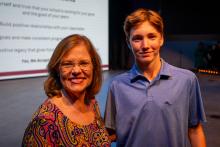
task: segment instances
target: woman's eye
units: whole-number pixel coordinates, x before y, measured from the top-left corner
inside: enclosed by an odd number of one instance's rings
[[[61,64],[61,66],[68,67],[72,66],[72,63],[68,62],[65,62]]]
[[[89,65],[89,62],[83,62],[85,61],[79,63],[81,67],[82,65],[84,67]]]

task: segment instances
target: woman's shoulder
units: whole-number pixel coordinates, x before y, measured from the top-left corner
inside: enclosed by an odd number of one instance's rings
[[[91,99],[91,103],[90,103],[93,108],[93,110],[98,117],[101,115],[100,112],[98,101],[95,99],[95,97]]]
[[[53,144],[55,143],[49,142],[55,138],[53,137],[55,136],[50,136],[51,134],[58,133],[57,116],[57,114],[58,110],[54,104],[53,104],[47,99],[42,103],[34,114],[32,119],[29,123],[26,129],[23,137],[22,146],[27,146],[31,145],[36,146],[43,143],[43,144],[48,145]],[[48,140],[48,138],[52,138],[51,137],[53,138]]]
[[[32,118],[35,119],[37,118],[40,119],[54,120],[55,119],[57,115],[56,115],[59,111],[59,109],[52,103],[51,103],[49,99],[46,99],[39,107],[35,113],[34,114]]]
[[[95,105],[98,104],[98,103],[95,97],[91,98],[90,101],[91,105]]]

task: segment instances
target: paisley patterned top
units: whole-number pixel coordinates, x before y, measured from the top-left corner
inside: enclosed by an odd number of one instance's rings
[[[91,100],[94,106],[95,118],[91,124],[87,125],[80,125],[73,122],[64,115],[57,106],[52,103],[47,99],[39,108],[35,113],[32,120],[29,124],[25,131],[22,143],[22,146],[48,146],[53,147],[57,146],[62,147],[70,146],[77,147],[110,147],[110,142],[109,137],[104,125],[103,121],[100,115],[98,104],[96,100]]]

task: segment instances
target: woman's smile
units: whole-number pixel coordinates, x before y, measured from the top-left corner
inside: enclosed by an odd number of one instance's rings
[[[75,84],[79,84],[83,82],[85,78],[83,77],[72,77],[74,78],[70,78],[71,83]]]

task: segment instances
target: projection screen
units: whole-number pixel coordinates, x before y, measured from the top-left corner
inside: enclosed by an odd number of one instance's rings
[[[85,35],[91,39],[101,57],[103,70],[108,69],[108,0],[0,0],[0,80],[30,77],[34,77],[47,75],[46,67],[55,47],[61,39],[71,34],[77,33]]]

